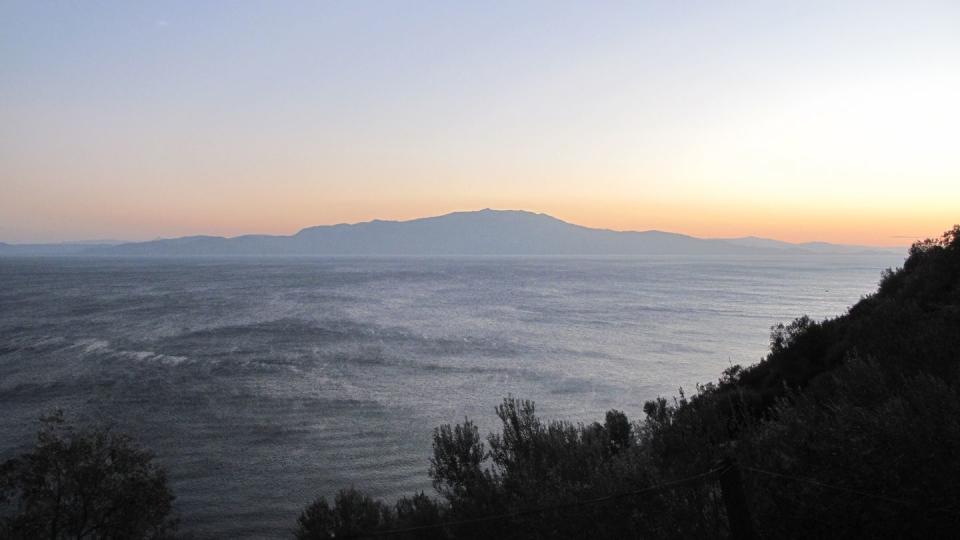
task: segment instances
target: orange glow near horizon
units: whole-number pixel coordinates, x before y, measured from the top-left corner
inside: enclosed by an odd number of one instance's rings
[[[589,227],[628,231],[657,230],[680,233],[703,238],[722,238],[752,236],[795,242],[822,241],[835,243],[891,247],[908,246],[914,241],[938,236],[959,221],[947,211],[914,217],[857,215],[844,219],[829,211],[813,212],[803,208],[758,210],[746,208],[709,209],[673,204],[649,204],[624,202],[592,203],[569,201],[548,205],[526,205],[519,201],[505,201],[498,204],[468,203],[450,205],[440,201],[432,204],[414,200],[405,205],[388,200],[379,205],[364,201],[332,201],[329,205],[285,202],[274,205],[262,201],[255,205],[226,205],[217,212],[194,213],[189,207],[160,215],[127,206],[115,207],[115,211],[101,214],[103,230],[119,225],[129,231],[141,231],[138,235],[121,238],[96,230],[97,222],[85,232],[80,232],[75,239],[98,239],[143,240],[201,234],[232,236],[247,234],[289,235],[309,226],[359,222],[381,219],[401,221],[461,211],[471,211],[489,207],[502,210],[519,209],[548,214],[568,222]],[[68,216],[65,222],[81,216]]]
[[[756,236],[796,242],[813,241],[903,247],[915,240],[938,235],[960,221],[960,156],[955,141],[960,119],[960,5],[836,5],[789,8],[748,5],[685,8],[677,6],[556,6],[548,15],[534,6],[466,6],[405,10],[353,3],[195,10],[190,4],[166,6],[165,25],[144,24],[142,9],[128,3],[83,6],[32,4],[0,6],[0,242],[49,242],[100,239],[136,240],[193,235],[290,234],[308,226],[383,219],[403,220],[487,207],[542,212],[579,225],[620,230],[662,230],[702,237]]]

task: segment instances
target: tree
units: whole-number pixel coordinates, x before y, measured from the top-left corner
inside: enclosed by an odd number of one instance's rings
[[[139,447],[130,437],[116,433],[108,428],[75,431],[64,423],[62,410],[42,419],[36,446],[32,451],[0,464],[0,536],[13,539],[37,539],[164,538],[172,532],[176,524],[170,517],[174,497],[168,486],[165,471],[153,463],[153,454]]]

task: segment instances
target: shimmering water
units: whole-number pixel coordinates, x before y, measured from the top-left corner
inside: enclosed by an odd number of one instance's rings
[[[170,473],[184,529],[203,537],[288,537],[300,508],[315,497],[352,484],[386,499],[431,488],[427,476],[431,431],[437,425],[475,417],[483,429],[493,429],[493,407],[507,394],[535,400],[543,416],[588,421],[615,407],[639,418],[643,401],[716,378],[731,363],[754,363],[766,352],[770,325],[806,314],[818,318],[835,315],[875,288],[882,269],[900,263],[898,256],[807,256],[770,258],[527,259],[523,258],[397,259],[212,259],[206,260],[0,259],[0,460],[30,447],[39,415],[59,407],[74,419],[114,422],[153,449]]]

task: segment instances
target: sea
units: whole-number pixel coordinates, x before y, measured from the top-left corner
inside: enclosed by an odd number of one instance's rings
[[[27,451],[34,445],[39,417],[59,408],[78,425],[108,425],[134,436],[168,472],[182,531],[200,538],[290,538],[300,510],[318,496],[331,497],[338,489],[352,486],[389,501],[418,492],[433,493],[428,473],[433,429],[470,418],[486,433],[498,427],[493,408],[507,396],[533,400],[541,417],[587,423],[600,419],[612,407],[639,421],[646,400],[696,392],[696,384],[715,381],[729,365],[757,363],[766,355],[771,326],[804,315],[819,319],[837,316],[876,287],[883,269],[903,264],[898,254],[784,255],[758,257],[529,258],[519,257],[398,258],[259,258],[123,259],[68,257],[0,259],[0,461]]]

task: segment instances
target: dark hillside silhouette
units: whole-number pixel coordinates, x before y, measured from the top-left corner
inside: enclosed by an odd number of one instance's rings
[[[643,420],[632,423],[621,413],[611,410],[603,424],[580,425],[539,419],[533,403],[508,397],[496,411],[502,423],[501,432],[482,437],[472,421],[435,429],[430,472],[440,500],[420,494],[391,506],[352,490],[341,491],[331,505],[322,497],[305,509],[296,534],[300,539],[358,537],[377,532],[400,538],[728,538],[733,524],[748,525],[765,538],[949,538],[960,528],[960,365],[960,226],[939,238],[915,244],[902,268],[885,272],[877,292],[861,300],[844,315],[820,322],[804,317],[772,329],[770,355],[756,366],[728,368],[718,382],[700,386],[692,397],[661,398],[646,403]],[[737,489],[745,500],[741,514],[729,515],[729,471],[737,471]]]
[[[801,388],[813,383],[818,376],[835,368],[852,356],[868,358],[887,374],[914,374],[922,371],[941,377],[950,377],[957,373],[960,347],[960,228],[955,228],[938,239],[917,243],[911,249],[902,269],[885,271],[877,292],[862,299],[846,315],[820,322],[802,316],[790,324],[774,326],[771,341],[771,351],[765,361],[742,371],[733,385],[723,385],[724,391],[731,388],[747,393],[764,407],[770,406],[785,388]]]

